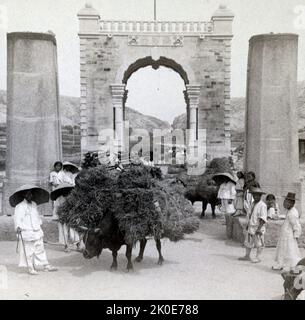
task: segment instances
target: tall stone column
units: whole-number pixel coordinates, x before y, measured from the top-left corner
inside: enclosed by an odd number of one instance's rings
[[[125,84],[114,84],[110,86],[111,88],[112,100],[115,112],[115,134],[117,142],[118,149],[119,151],[123,151],[124,145],[124,129],[123,108],[123,103],[125,95]]]
[[[7,140],[6,177],[4,182],[3,205],[3,214],[9,214],[13,211],[8,202],[8,198],[16,188],[24,184],[36,184],[49,190],[48,178],[54,162],[62,159],[62,151],[59,112],[57,53],[56,39],[53,34],[33,33],[9,33],[7,37],[7,121]],[[50,203],[40,207],[41,213],[51,215],[52,211]]]
[[[302,210],[304,216],[303,198],[299,176],[298,131],[296,108],[297,104],[297,70],[298,36],[294,34],[269,34],[255,36],[250,39],[248,63],[247,103],[246,112],[246,137],[245,170],[255,172],[262,187],[266,192],[275,194],[281,206],[283,201],[283,196],[290,192],[296,192],[298,200],[297,207]]]
[[[184,97],[184,98],[186,105],[187,109],[186,118],[186,128],[189,128],[190,124],[189,119],[190,121],[190,115],[189,104],[189,100],[187,92],[187,90],[185,90],[183,91]]]
[[[203,165],[203,160],[200,153],[201,149],[198,145],[198,110],[200,93],[201,85],[196,84],[192,85],[186,85],[187,96],[187,100],[189,103],[189,111],[188,126],[189,124],[188,131],[187,141],[188,153],[187,157],[188,169],[188,174],[193,175],[198,175],[202,174],[204,170]]]

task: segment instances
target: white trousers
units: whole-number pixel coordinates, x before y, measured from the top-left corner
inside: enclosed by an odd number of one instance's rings
[[[78,232],[74,229],[73,228],[69,228],[66,224],[58,223],[59,235],[59,243],[63,245],[68,245],[68,243],[76,243],[80,241],[80,238]]]
[[[27,261],[30,268],[35,268],[35,266],[44,266],[49,265],[44,247],[43,238],[33,241],[24,241],[25,253],[22,243],[20,239],[19,249],[20,255],[19,267],[27,267]]]

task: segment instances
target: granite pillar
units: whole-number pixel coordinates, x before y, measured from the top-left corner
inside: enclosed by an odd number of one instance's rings
[[[298,36],[294,34],[268,34],[251,37],[249,45],[248,68],[247,98],[246,113],[245,170],[255,172],[262,188],[268,193],[273,193],[282,208],[283,196],[289,192],[296,192],[298,200],[296,204],[304,217],[304,205],[302,187],[299,177],[298,131],[297,118],[297,70]]]
[[[114,84],[110,86],[111,88],[112,100],[115,113],[115,138],[118,150],[119,151],[123,151],[124,145],[124,125],[123,106],[124,102],[123,102],[125,95],[125,84]]]
[[[24,184],[35,184],[49,189],[48,177],[54,162],[62,159],[62,152],[59,110],[57,52],[56,39],[52,33],[8,33],[7,38],[7,139],[6,176],[4,183],[3,202],[3,214],[11,214],[13,211],[8,202],[8,198],[16,188]],[[40,206],[40,212],[46,215],[52,215],[51,203]]]

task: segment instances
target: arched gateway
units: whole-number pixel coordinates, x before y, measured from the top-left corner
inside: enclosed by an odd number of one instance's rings
[[[198,139],[198,129],[206,129],[205,141],[198,142],[206,144],[207,159],[219,156],[226,156],[230,154],[230,67],[233,13],[224,6],[220,6],[209,22],[163,21],[109,21],[101,20],[98,12],[88,4],[78,14],[80,29],[79,33],[80,41],[81,101],[81,146],[82,152],[100,150],[102,141],[100,132],[104,129],[115,129],[116,144],[124,150],[124,104],[127,98],[126,83],[131,74],[139,69],[150,65],[154,68],[161,66],[169,67],[179,73],[186,85],[185,96],[188,112],[187,127],[194,132],[192,139]]]

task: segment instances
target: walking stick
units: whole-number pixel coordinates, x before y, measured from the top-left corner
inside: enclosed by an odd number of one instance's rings
[[[19,242],[19,236],[21,239],[22,245],[24,253],[27,266],[29,272],[31,270],[29,266],[29,265],[26,252],[24,241],[22,236],[22,232],[20,230],[18,233],[18,244]]]
[[[66,225],[62,224],[62,228],[64,241],[65,245],[65,249],[68,249],[67,238],[66,240],[65,230],[65,226]]]

